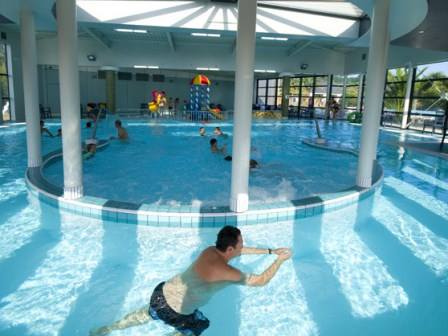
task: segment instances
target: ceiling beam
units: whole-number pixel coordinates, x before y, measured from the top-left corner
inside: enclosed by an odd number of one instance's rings
[[[84,31],[91,37],[103,46],[108,49],[110,49],[112,46],[112,41],[111,41],[103,34],[99,32],[97,32],[92,29],[87,27],[83,27]]]
[[[291,56],[297,54],[308,47],[309,46],[314,42],[311,41],[300,41],[293,46],[287,51],[287,56]]]
[[[361,17],[350,15],[348,15],[333,13],[322,11],[315,10],[303,9],[287,6],[278,5],[263,3],[258,3],[257,7],[274,9],[291,11],[296,12],[307,14],[323,16],[339,19],[345,19],[358,21],[360,20],[362,16]],[[338,2],[340,1],[335,1]]]
[[[172,35],[171,32],[166,32],[167,39],[172,52],[175,52],[176,50],[176,46]]]
[[[333,52],[337,53],[341,53],[344,54],[344,52],[339,50],[334,49],[338,46],[328,47],[330,46],[325,46],[317,44],[313,44],[314,49],[315,48],[324,50]]]

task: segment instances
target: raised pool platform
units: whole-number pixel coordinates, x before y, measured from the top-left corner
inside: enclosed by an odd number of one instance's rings
[[[41,168],[28,168],[26,172],[26,180],[29,191],[42,202],[65,211],[74,213],[88,217],[98,218],[119,223],[123,223],[167,227],[221,227],[225,225],[238,225],[236,226],[263,224],[309,217],[346,207],[370,196],[380,188],[383,177],[383,168],[375,162],[373,182],[371,188],[362,188],[355,186],[333,193],[322,194],[301,199],[258,205],[250,205],[249,210],[243,213],[232,212],[228,206],[197,206],[185,205],[175,206],[140,204],[87,196],[74,200],[63,199],[63,189],[47,180],[42,172],[44,168],[58,160],[62,160],[62,150],[58,150],[45,155]],[[357,155],[355,151],[325,144],[318,144],[308,140],[303,143],[320,149],[346,153],[348,155]],[[108,141],[99,141],[98,151],[108,145]]]

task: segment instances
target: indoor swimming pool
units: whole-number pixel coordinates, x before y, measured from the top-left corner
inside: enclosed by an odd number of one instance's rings
[[[204,336],[301,335],[445,335],[448,328],[448,161],[398,146],[399,141],[426,141],[420,135],[380,131],[379,160],[385,171],[382,191],[354,205],[335,211],[297,220],[241,227],[246,246],[267,247],[292,247],[293,255],[265,288],[231,286],[216,295],[202,310],[212,323]],[[147,303],[154,287],[160,282],[185,269],[203,248],[214,243],[218,228],[175,228],[122,224],[68,213],[40,202],[27,192],[24,177],[26,166],[25,127],[19,125],[0,129],[0,334],[5,336],[46,335],[87,335],[90,329],[110,323]],[[131,138],[128,144],[114,143],[84,163],[85,192],[113,198],[160,203],[228,200],[231,164],[211,154],[208,145],[209,138],[200,138],[197,133],[200,124],[165,123],[148,126],[140,121],[129,120],[125,123]],[[254,126],[253,155],[262,167],[250,175],[250,196],[259,202],[327,192],[352,185],[356,172],[356,157],[312,148],[302,144],[302,140],[315,136],[313,123],[305,122],[259,122]],[[321,122],[322,135],[337,147],[358,148],[359,128],[343,122]],[[272,260],[273,256],[249,255],[234,260],[232,264],[249,273],[261,272]],[[173,330],[158,321],[117,332],[110,335],[169,335]],[[43,137],[44,154],[61,147],[60,138]],[[61,183],[60,166],[54,164],[45,172],[53,181]],[[217,125],[231,136],[231,124],[205,124],[209,135]],[[106,138],[115,133],[106,123],[99,130],[100,137]],[[96,183],[103,177],[111,181],[109,186]],[[53,132],[59,127],[57,122],[47,122]],[[163,194],[156,191],[170,182]],[[162,169],[159,162],[166,162],[168,169]],[[83,129],[83,139],[91,132]],[[143,178],[142,170],[152,178]]]
[[[224,160],[225,156],[232,154],[231,123],[219,123],[225,136],[215,136],[213,132],[216,124],[185,123],[177,122],[156,122],[129,120],[125,122],[131,140],[125,142],[112,141],[108,147],[93,158],[85,162],[84,169],[85,193],[92,196],[108,199],[164,206],[169,205],[194,205],[219,206],[226,205],[230,197],[231,162]],[[300,199],[317,194],[334,192],[345,189],[354,185],[357,160],[354,156],[337,153],[330,155],[324,151],[302,144],[301,140],[312,137],[315,133],[314,124],[307,122],[258,122],[253,125],[251,158],[257,160],[261,168],[251,170],[249,195],[252,203],[267,203]],[[58,161],[44,170],[45,176],[55,184],[62,186],[62,161]],[[328,137],[333,138],[337,132],[346,134],[347,138],[351,137],[352,129],[341,124],[342,130],[337,127],[328,127]],[[225,154],[211,153],[209,141],[213,138],[218,139],[218,147],[227,146]],[[99,130],[99,137],[108,138],[114,131],[107,122],[103,122]],[[199,127],[206,127],[206,136],[199,136]]]

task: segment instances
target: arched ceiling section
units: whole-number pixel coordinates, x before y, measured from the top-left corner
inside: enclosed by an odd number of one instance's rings
[[[418,27],[425,18],[428,12],[428,4],[427,0],[391,0],[391,3],[389,19],[390,33],[391,40],[394,40],[408,33]],[[351,0],[351,2],[361,9],[371,17],[373,10],[373,0]],[[369,31],[351,45],[358,47],[368,47],[370,39],[370,29]]]

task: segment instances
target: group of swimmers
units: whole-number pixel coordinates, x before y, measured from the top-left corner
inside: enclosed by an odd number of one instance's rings
[[[227,149],[227,145],[225,144],[221,147],[218,146],[218,141],[215,137],[210,140],[210,149],[212,153],[216,153],[225,155],[224,160],[228,161],[232,161],[232,156],[230,155],[226,155]],[[220,127],[215,127],[213,134],[218,137],[220,137],[227,138],[227,135],[222,131]],[[259,168],[259,165],[257,161],[253,159],[250,159],[249,165],[251,169]],[[206,131],[204,127],[200,127],[199,132],[200,136],[206,136]]]
[[[85,159],[89,159],[95,155],[97,148],[98,143],[97,139],[93,136],[92,137],[86,140],[85,143],[86,147],[85,148],[85,153],[83,154],[83,158]],[[110,137],[111,140],[115,139],[124,140],[128,140],[129,136],[127,130],[122,126],[122,122],[120,120],[116,120],[115,123],[115,127],[117,130],[117,134],[116,138],[115,136]],[[92,123],[88,122],[86,124],[86,128],[91,128],[91,124]]]
[[[91,137],[85,141],[85,148],[83,152],[83,159],[89,159],[95,155],[97,149],[98,141],[96,138],[96,128],[95,126]],[[128,140],[129,136],[127,130],[122,126],[122,122],[119,120],[115,120],[115,127],[117,130],[117,137],[111,137],[110,139]],[[45,134],[51,137],[55,137],[45,125],[44,120],[40,120],[40,125],[41,135]],[[86,124],[86,129],[92,129],[92,122],[88,121]],[[62,137],[62,130],[59,127],[56,136]],[[94,119],[95,125],[96,126],[97,119]]]

